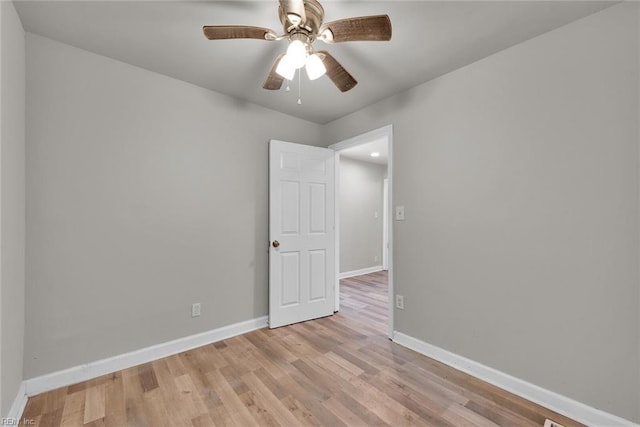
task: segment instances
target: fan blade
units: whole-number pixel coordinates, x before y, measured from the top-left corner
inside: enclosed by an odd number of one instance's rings
[[[290,22],[296,27],[304,25],[306,21],[306,16],[304,4],[304,0],[280,0],[281,7]]]
[[[337,60],[326,51],[318,51],[317,53],[320,57],[327,70],[327,75],[341,92],[346,92],[348,91],[357,85],[357,81],[349,74]]]
[[[335,43],[353,41],[387,41],[391,39],[392,31],[391,23],[388,15],[372,16],[349,18],[331,22],[322,25],[319,31],[319,39],[329,43]]]
[[[204,36],[210,40],[235,39],[251,39],[272,40],[276,37],[276,33],[274,31],[267,28],[250,26],[203,26]]]
[[[276,72],[279,63],[285,54],[280,54],[274,62],[270,72],[266,80],[263,85],[263,88],[269,90],[279,90],[283,84],[284,78],[277,73]]]

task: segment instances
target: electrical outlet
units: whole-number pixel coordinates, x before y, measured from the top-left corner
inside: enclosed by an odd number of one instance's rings
[[[564,427],[564,426],[560,424],[549,419],[546,419],[543,427]]]
[[[376,255],[374,257],[374,262],[378,262],[379,261],[379,257],[380,256]]]
[[[201,304],[199,303],[193,303],[191,309],[191,316],[194,317],[199,317],[201,314]]]
[[[396,206],[395,211],[395,219],[398,221],[404,221],[405,219],[405,207],[401,205],[402,206]]]
[[[396,298],[396,308],[400,309],[404,309],[404,299],[403,295],[398,295],[397,293]]]

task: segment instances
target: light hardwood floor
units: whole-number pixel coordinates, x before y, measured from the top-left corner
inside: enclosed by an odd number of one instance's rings
[[[384,336],[387,329],[387,273],[380,272],[341,281],[341,311],[333,316],[273,330],[263,329],[89,381],[42,394],[29,399],[23,417],[40,426],[186,426],[196,427],[219,425],[249,426],[254,425],[281,426],[313,425],[340,426],[416,425],[423,426],[543,426],[545,418],[550,418],[568,427],[580,424],[391,342]]]

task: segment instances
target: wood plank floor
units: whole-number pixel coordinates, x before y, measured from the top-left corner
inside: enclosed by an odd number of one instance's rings
[[[250,426],[254,425],[395,426],[543,426],[545,418],[550,418],[568,427],[580,424],[391,342],[386,338],[387,322],[387,279],[385,271],[341,281],[341,311],[334,316],[273,330],[263,329],[92,380],[29,398],[23,417],[40,426],[185,426],[196,427],[220,425]]]

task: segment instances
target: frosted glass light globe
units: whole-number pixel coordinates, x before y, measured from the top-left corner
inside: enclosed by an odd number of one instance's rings
[[[288,56],[291,63],[296,69],[298,69],[304,66],[306,62],[307,58],[307,50],[305,45],[302,41],[298,40],[293,40],[290,44],[287,50],[286,56]]]
[[[294,67],[288,54],[287,54],[282,57],[276,69],[276,73],[288,80],[292,80],[295,76],[296,68]]]
[[[315,80],[322,76],[326,73],[326,68],[324,64],[320,58],[317,54],[312,54],[307,58],[306,67],[306,71],[308,76],[310,80]]]

